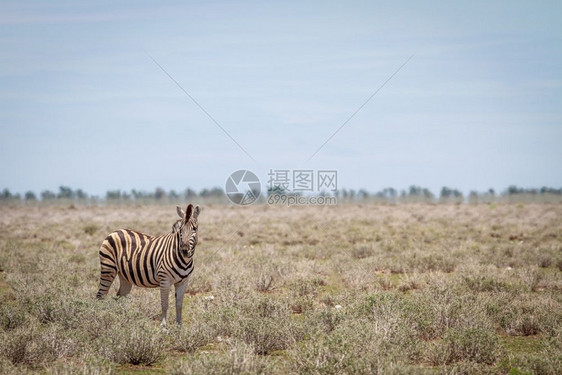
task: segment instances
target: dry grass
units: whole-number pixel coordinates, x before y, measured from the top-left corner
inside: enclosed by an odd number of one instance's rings
[[[430,205],[349,205],[330,207],[245,207],[205,206],[200,219],[200,242],[195,255],[196,268],[184,304],[184,327],[172,327],[166,335],[159,330],[159,291],[135,289],[127,299],[95,301],[99,274],[98,247],[107,233],[124,226],[155,234],[168,232],[175,219],[175,208],[158,206],[104,207],[0,207],[0,373],[125,373],[137,370],[183,374],[208,372],[219,373],[510,373],[555,374],[562,366],[562,204]],[[116,294],[117,280],[110,295]]]

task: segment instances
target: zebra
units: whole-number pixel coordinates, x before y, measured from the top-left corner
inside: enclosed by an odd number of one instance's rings
[[[177,213],[181,219],[175,222],[170,233],[159,236],[152,236],[129,229],[118,230],[109,234],[103,242],[99,251],[100,267],[100,286],[96,296],[99,300],[106,295],[116,275],[119,275],[120,285],[116,296],[121,297],[127,296],[133,285],[140,287],[153,288],[160,287],[162,314],[161,326],[165,329],[168,306],[169,293],[172,283],[175,288],[176,310],[176,321],[179,326],[182,322],[182,305],[189,278],[193,270],[193,256],[198,240],[198,218],[200,211],[200,207],[189,204],[184,212],[181,207],[177,206]]]

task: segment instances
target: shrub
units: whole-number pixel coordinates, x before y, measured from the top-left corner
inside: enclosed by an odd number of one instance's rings
[[[540,375],[552,375],[559,374],[562,367],[562,336],[559,335],[550,337],[541,350],[537,353],[526,353],[516,356],[512,356],[508,364],[509,373],[520,374],[530,373]]]
[[[16,303],[3,303],[0,307],[0,327],[4,330],[12,330],[17,328],[25,324],[28,319],[28,315],[20,305]]]
[[[246,316],[256,316],[262,318],[277,318],[282,319],[290,316],[290,311],[286,302],[275,298],[271,298],[268,296],[257,296],[248,299],[241,304],[241,310],[247,314]]]
[[[0,373],[4,375],[21,374],[25,372],[23,371],[17,367],[8,359],[4,357],[0,356]]]
[[[255,280],[255,287],[256,291],[263,292],[267,292],[272,290],[273,288],[273,280],[274,280],[273,276],[264,274],[265,273],[260,273],[260,274]]]
[[[494,330],[494,325],[488,314],[484,298],[477,294],[469,294],[458,280],[452,279],[445,281],[435,281],[420,293],[413,296],[411,305],[413,309],[413,320],[415,324],[415,328],[424,339],[433,339],[442,337],[449,329],[456,328],[462,329],[467,328],[477,328],[487,330]]]
[[[497,277],[493,275],[487,275],[477,274],[477,275],[464,276],[464,281],[469,289],[475,292],[494,292],[509,291],[509,285],[505,282],[497,279]]]
[[[229,296],[222,295],[214,300],[214,308],[207,311],[200,311],[197,320],[204,321],[212,335],[231,337],[252,346],[257,354],[266,354],[272,351],[286,349],[303,336],[303,330],[301,322],[291,317],[291,310],[286,300],[268,294],[240,293],[231,290],[233,294]]]
[[[2,338],[2,343],[0,349],[0,353],[14,364],[31,364],[35,360],[34,356],[31,352],[31,344],[37,334],[32,330],[23,329],[12,333],[9,335],[5,334]]]
[[[244,317],[237,322],[238,326],[233,333],[234,337],[252,346],[257,354],[267,354],[277,350],[283,350],[288,348],[296,341],[301,338],[296,323],[291,321],[287,318],[279,320],[279,319],[256,317]]]
[[[343,312],[330,308],[316,311],[308,318],[309,324],[313,324],[318,327],[321,332],[328,333],[332,332],[344,319],[344,315]]]
[[[115,365],[99,358],[89,358],[84,361],[76,362],[65,361],[57,364],[53,367],[47,368],[47,373],[55,375],[74,375],[72,374],[81,375],[110,375],[115,373]]]
[[[494,363],[500,354],[500,350],[499,341],[495,333],[478,328],[466,328],[462,329],[452,329],[447,332],[443,340],[433,345],[430,350],[429,357],[430,362],[435,365],[440,365],[453,363],[463,361],[468,361],[490,365]]]
[[[293,299],[291,303],[291,309],[293,313],[297,314],[301,314],[312,309],[313,305],[313,299],[310,297],[298,297],[294,299]]]
[[[406,331],[410,334],[423,339],[432,339],[436,337],[439,331],[438,324],[438,317],[421,295],[413,299],[407,299],[402,295],[389,292],[381,292],[368,297],[367,301],[358,308],[359,313],[366,314],[370,320],[377,323],[381,329],[384,328],[389,334],[399,333],[398,329]],[[400,334],[405,333],[400,330]]]
[[[135,365],[139,364],[150,365],[157,361],[162,356],[165,345],[164,339],[161,329],[150,327],[146,325],[141,325],[130,328],[128,327],[123,328],[115,327],[113,333],[109,336],[108,341],[103,347],[104,356],[108,359],[118,363],[129,363]]]
[[[352,344],[341,335],[325,335],[312,340],[308,340],[297,348],[291,352],[291,361],[294,373],[321,374],[330,374],[351,373],[352,369],[359,374],[359,359],[353,351]],[[362,367],[372,370],[372,365],[368,363],[364,363]],[[376,360],[376,355],[372,355],[372,358]]]
[[[402,292],[406,292],[412,290],[420,289],[422,285],[422,281],[420,276],[416,273],[412,273],[414,274],[405,274],[400,283],[398,286],[398,290]]]
[[[360,246],[352,249],[351,252],[352,257],[358,259],[362,259],[370,257],[374,255],[374,252],[372,248],[367,246]]]
[[[492,316],[506,332],[511,335],[517,335],[528,336],[543,333],[554,334],[557,328],[562,322],[562,314],[559,305],[546,296],[537,296],[530,294],[520,294],[516,300],[509,295],[495,301],[496,308],[495,308]]]
[[[260,374],[266,374],[271,372],[271,366],[264,357],[257,356],[253,347],[242,342],[235,342],[232,346],[214,354],[201,353],[194,356],[185,361],[182,361],[171,369],[170,373],[173,375],[183,375],[211,373],[218,375],[223,375],[245,374],[249,375]]]
[[[411,348],[417,345],[408,341],[409,337],[404,331],[395,331],[389,335],[388,327],[381,327],[382,320],[374,323],[364,319],[345,320],[330,333],[317,335],[312,339],[300,343],[290,350],[291,368],[296,373],[319,374],[381,374],[404,373],[423,373],[419,368],[415,369],[408,366]]]
[[[65,337],[54,327],[40,332],[38,327],[33,325],[28,327],[21,327],[4,335],[0,349],[0,353],[14,364],[23,364],[30,367],[34,367],[54,361],[59,358],[73,354],[76,344],[71,340]]]
[[[537,263],[539,263],[537,265],[542,268],[546,268],[550,267],[553,263],[554,262],[552,257],[548,255],[544,254],[540,256]]]
[[[291,292],[294,297],[304,297],[311,296],[313,297],[317,295],[318,291],[318,287],[325,284],[322,279],[298,279],[291,283],[290,288]]]
[[[208,275],[209,274],[204,274],[200,273],[194,273],[192,278],[188,284],[187,293],[194,294],[203,293],[207,293],[213,290],[213,286]]]
[[[562,359],[560,355],[552,357],[546,357],[541,354],[523,354],[516,357],[511,362],[509,374],[516,374],[555,375],[559,375],[562,367]]]
[[[200,347],[204,346],[212,342],[215,336],[215,330],[205,323],[200,321],[196,321],[179,327],[175,326],[172,328],[171,335],[173,342],[173,347],[177,350],[184,352],[193,352]]]
[[[440,368],[438,373],[444,375],[469,375],[492,374],[496,374],[500,375],[505,373],[499,371],[495,368],[490,366],[478,363],[464,361],[466,362],[459,362],[444,366]]]
[[[90,235],[90,236],[96,233],[99,229],[100,228],[96,225],[94,224],[89,224],[85,226],[84,227],[84,233]]]
[[[454,259],[449,256],[445,256],[440,254],[431,254],[420,257],[412,257],[406,260],[410,263],[412,268],[420,272],[437,271],[441,271],[446,273],[450,273],[456,270],[456,263]]]
[[[282,350],[287,348],[302,337],[302,328],[298,321],[291,318],[291,311],[287,303],[283,301],[267,295],[259,295],[255,296],[250,296],[240,301],[240,305],[235,308],[234,319],[230,324],[231,336],[252,346],[257,354],[266,354],[276,350]]]
[[[290,287],[291,299],[291,308],[294,313],[300,314],[313,308],[314,299],[317,295],[319,286],[324,285],[324,281],[320,279],[298,279],[291,283]]]

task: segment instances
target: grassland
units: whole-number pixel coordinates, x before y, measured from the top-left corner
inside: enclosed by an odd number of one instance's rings
[[[562,366],[562,204],[425,205],[350,204],[331,207],[205,206],[200,217],[200,243],[195,254],[196,267],[184,304],[184,327],[171,326],[168,334],[159,330],[159,291],[135,288],[127,299],[95,301],[99,274],[98,251],[101,241],[111,231],[125,226],[153,234],[167,233],[175,219],[174,206],[92,207],[0,207],[0,373],[61,373],[99,374],[110,373],[234,374],[238,373],[379,374],[482,374],[557,374]],[[115,296],[118,280],[109,295]]]

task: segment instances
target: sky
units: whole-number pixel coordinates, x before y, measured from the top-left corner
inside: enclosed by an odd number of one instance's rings
[[[224,185],[230,173],[240,169],[252,170],[266,186],[269,170],[337,170],[339,188],[363,188],[373,192],[389,186],[401,190],[415,183],[436,192],[444,185],[465,191],[494,189],[500,191],[511,185],[526,187],[562,187],[562,13],[560,1],[362,1],[352,2],[306,1],[268,2],[195,1],[191,2],[106,1],[90,2],[64,1],[0,1],[0,187],[16,192],[54,190],[63,185],[102,196],[108,190],[199,189]],[[340,130],[310,159],[311,155],[341,126]]]

